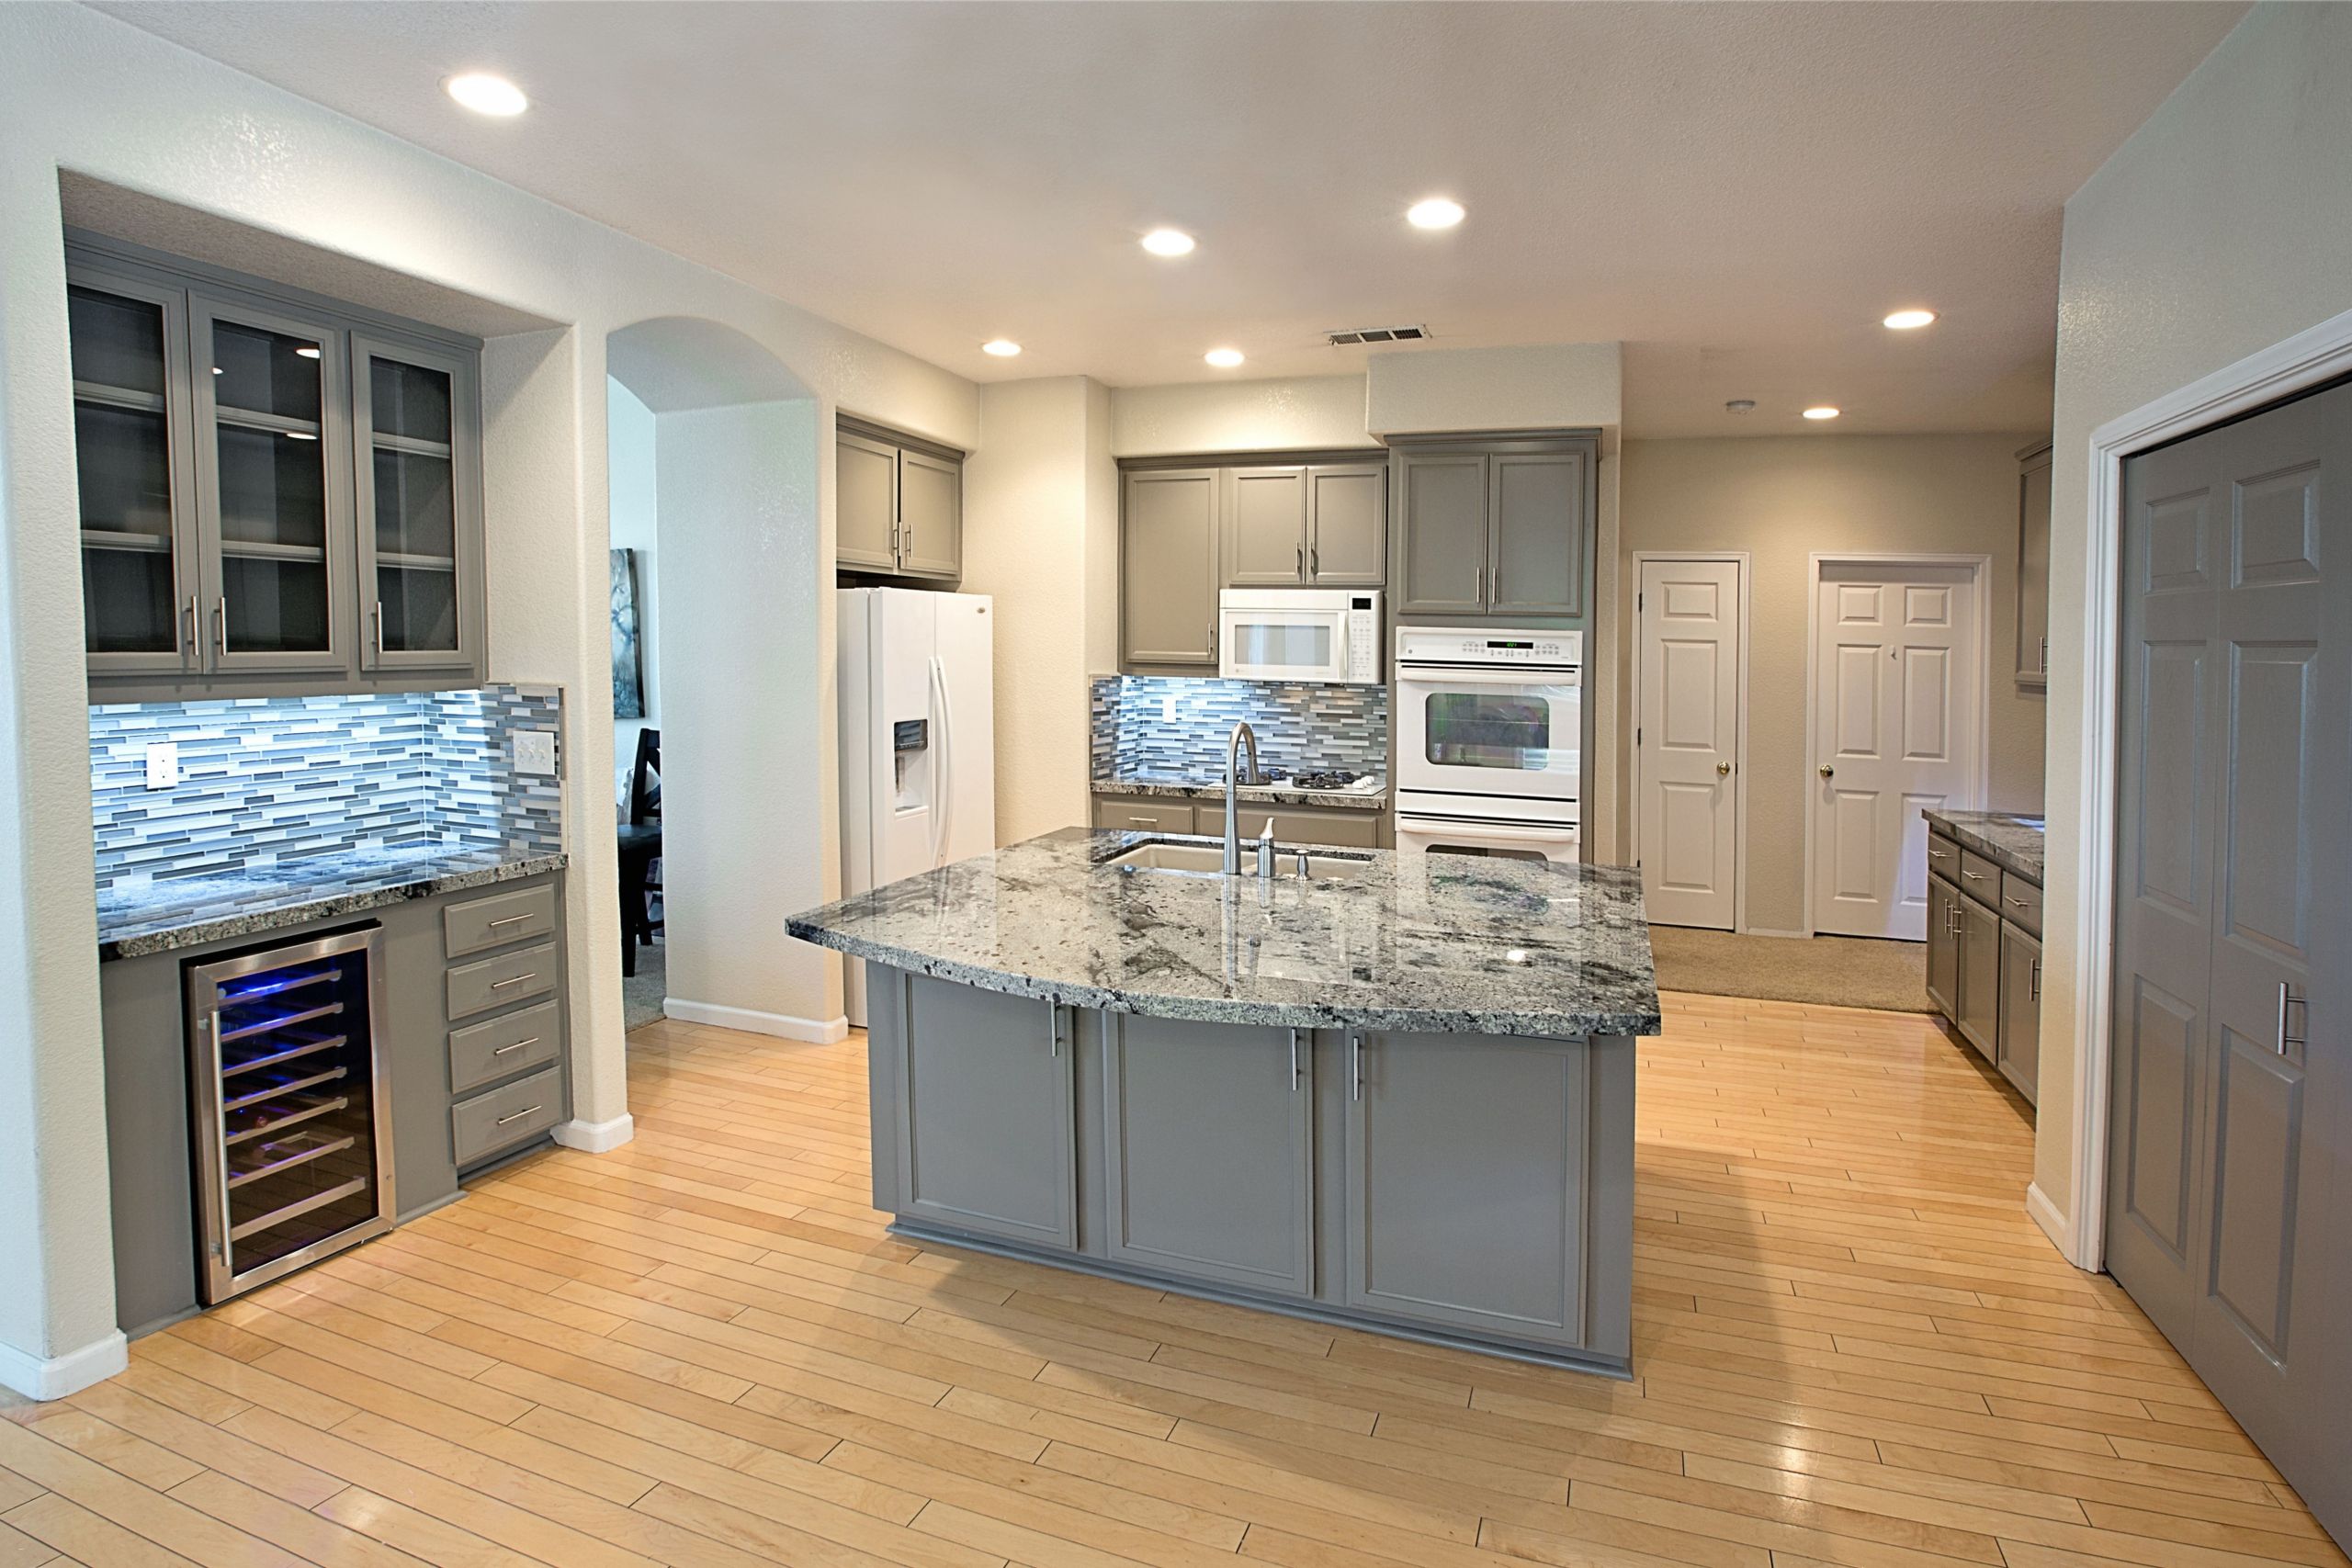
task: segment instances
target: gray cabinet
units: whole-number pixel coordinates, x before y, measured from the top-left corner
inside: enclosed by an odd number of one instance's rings
[[[1346,1169],[1349,1214],[1346,1301],[1351,1306],[1460,1329],[1569,1345],[1584,1343],[1587,1049],[1583,1043],[1363,1032],[1350,1034]]]
[[[1076,1246],[1073,1132],[1073,1055],[1068,1010],[1056,1005],[871,967],[868,994],[876,983],[901,987],[888,1003],[895,1017],[896,1157],[899,1212],[931,1223],[1067,1250]]]
[[[1279,844],[1374,848],[1384,844],[1386,812],[1281,805],[1249,804],[1237,809],[1238,831],[1253,841],[1271,815]],[[1093,827],[1118,830],[1221,836],[1224,829],[1222,799],[1192,801],[1177,797],[1098,795],[1093,797]]]
[[[2018,547],[2016,611],[2016,680],[2019,685],[2046,686],[2049,658],[2049,602],[2052,493],[2052,453],[2048,442],[2020,451]]]
[[[1588,608],[1598,446],[1582,438],[1570,442],[1498,441],[1473,446],[1436,443],[1426,448],[1400,448],[1393,461],[1401,569],[1397,609],[1401,615],[1493,614],[1523,616],[1582,616]]]
[[[1194,807],[1185,799],[1157,796],[1121,796],[1097,795],[1093,797],[1093,825],[1099,829],[1184,835],[1193,832]]]
[[[1998,1030],[2000,1001],[2001,923],[1996,914],[1964,895],[1958,902],[1959,976],[1953,1021],[1960,1032],[1990,1063],[1997,1062],[1999,1053]]]
[[[1123,665],[1214,670],[1217,663],[1216,643],[1222,477],[1219,468],[1133,470],[1125,475],[1122,533],[1121,654]]]
[[[1307,470],[1308,581],[1317,586],[1381,586],[1386,579],[1386,468],[1378,462],[1339,465],[1313,465]]]
[[[1308,471],[1302,466],[1235,468],[1225,470],[1224,489],[1226,568],[1224,580],[1227,586],[1295,586],[1305,581],[1308,574]]]
[[[1385,580],[1385,468],[1374,463],[1245,467],[1227,469],[1224,497],[1225,581],[1226,586],[1378,586]]]
[[[478,365],[471,355],[385,334],[354,333],[351,338],[354,463],[356,495],[357,572],[365,620],[360,664],[366,671],[480,667],[486,636],[482,488],[478,445],[458,434],[481,427]]]
[[[954,581],[961,576],[961,455],[881,429],[842,419],[836,423],[835,558],[839,569],[869,573]]]
[[[1194,1025],[1152,1017],[1105,1012],[1102,1021],[1105,1255],[1115,1262],[1291,1295],[1306,1295],[1313,1290],[1313,1042],[1306,1030],[1235,1027],[1205,1032]]]
[[[1936,874],[1928,880],[1925,987],[1930,999],[1946,1018],[1953,1017],[1958,1008],[1960,943],[1957,919],[1960,898],[1955,884]]]
[[[1997,1067],[2030,1103],[2038,1100],[2038,1070],[2041,960],[2041,943],[2035,936],[2012,923],[2001,926],[2000,991]]]

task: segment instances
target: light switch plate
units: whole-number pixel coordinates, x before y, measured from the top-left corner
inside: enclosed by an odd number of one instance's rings
[[[518,730],[513,735],[514,764],[517,772],[526,774],[552,775],[557,773],[556,733],[550,730]]]
[[[145,785],[150,790],[163,790],[175,787],[180,778],[176,744],[172,742],[158,742],[148,745],[145,750]]]

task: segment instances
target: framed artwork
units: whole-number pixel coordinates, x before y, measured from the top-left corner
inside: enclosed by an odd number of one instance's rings
[[[645,717],[636,552],[628,548],[612,550],[610,597],[614,716],[616,719],[640,719]]]

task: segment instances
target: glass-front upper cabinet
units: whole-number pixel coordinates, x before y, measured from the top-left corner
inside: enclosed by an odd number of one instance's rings
[[[356,333],[352,339],[360,607],[366,624],[361,662],[368,669],[444,668],[473,660],[481,639],[479,480],[475,447],[458,435],[477,426],[479,395],[472,358],[429,345]]]
[[[189,385],[183,295],[131,276],[94,269],[77,270],[68,297],[87,656],[93,671],[110,672],[185,672],[200,662],[192,467],[184,410]]]
[[[197,295],[190,303],[199,526],[205,560],[215,569],[206,629],[210,670],[338,671],[349,665],[350,604],[337,585],[349,581],[344,335],[337,328]]]

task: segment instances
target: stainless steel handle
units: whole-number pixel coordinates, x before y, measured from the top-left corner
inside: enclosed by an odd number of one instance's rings
[[[234,1225],[231,1190],[228,1184],[228,1145],[226,1097],[219,1088],[220,1046],[219,1041],[221,1009],[214,1007],[198,1021],[199,1031],[209,1042],[204,1066],[206,1076],[212,1085],[210,1097],[217,1139],[211,1152],[217,1163],[209,1174],[218,1181],[220,1234],[208,1247],[209,1255],[220,1260],[222,1277],[234,1272],[229,1258],[229,1248],[232,1245]]]
[[[902,524],[902,553],[910,557],[914,552],[914,545],[915,532],[914,525],[910,524]]]
[[[2041,997],[2041,974],[2040,959],[2036,958],[2030,961],[2030,999],[2039,1002]]]
[[[487,927],[493,930],[503,926],[522,922],[532,917],[526,913],[490,919],[487,923]]]
[[[1715,771],[1719,777],[1727,777],[1731,771],[1731,765],[1726,761],[1720,761],[1716,764]]]
[[[1935,850],[1931,848],[1928,851],[1928,858],[1932,861],[1940,861],[1950,858],[1950,852]]]
[[[503,1055],[540,1042],[541,1037],[534,1036],[495,1049],[490,1054],[494,1057]]]
[[[2004,901],[2011,907],[2020,908],[2030,908],[2031,900],[2004,897]]]
[[[198,601],[196,595],[190,595],[185,612],[181,649],[183,653],[193,652],[199,638],[198,620]]]
[[[2045,637],[2040,639],[2040,671],[2046,674],[2048,668],[2048,655],[2049,638]]]
[[[2307,1042],[2305,1037],[2290,1035],[2288,1032],[2289,1009],[2299,1004],[2306,1008],[2305,1026],[2308,1030],[2308,998],[2297,998],[2291,996],[2291,982],[2280,981],[2279,986],[2276,1052],[2279,1056],[2286,1056],[2289,1045],[2303,1046]]]
[[[530,972],[526,974],[492,982],[490,988],[494,990],[527,982],[538,977],[537,972]]]
[[[1482,605],[1486,603],[1486,577],[1485,567],[1482,562],[1476,570],[1474,586],[1473,603]]]
[[[375,659],[379,665],[385,655],[383,612],[380,601],[376,601],[373,607],[373,639]]]
[[[497,1119],[493,1125],[503,1126],[533,1114],[544,1109],[543,1103],[532,1105],[507,1116]]]
[[[1319,546],[1308,547],[1308,576],[1313,577],[1319,577]]]
[[[1973,873],[1963,868],[1962,875],[1964,880],[1974,882],[1980,882],[1986,879],[1982,874]]]
[[[218,649],[224,657],[227,652],[225,637],[225,594],[217,598],[213,619],[214,639]]]
[[[1296,547],[1297,574],[1302,580],[1307,575],[1306,548],[1303,543]]]
[[[1150,817],[1131,815],[1129,818],[1131,823],[1141,827],[1149,828],[1156,825],[1156,818]]]
[[[1062,1009],[1058,1003],[1049,1003],[1048,1016],[1049,1034],[1049,1056],[1057,1059],[1059,1046],[1062,1040]]]
[[[1827,764],[1821,764],[1817,770],[1820,777],[1827,779],[1834,777],[1834,766]]]
[[[1300,1048],[1301,1029],[1292,1028],[1289,1032],[1291,1079],[1293,1091],[1297,1092],[1303,1078]]]
[[[1363,1087],[1363,1036],[1360,1032],[1351,1032],[1350,1038],[1351,1090],[1351,1100],[1361,1101]]]

